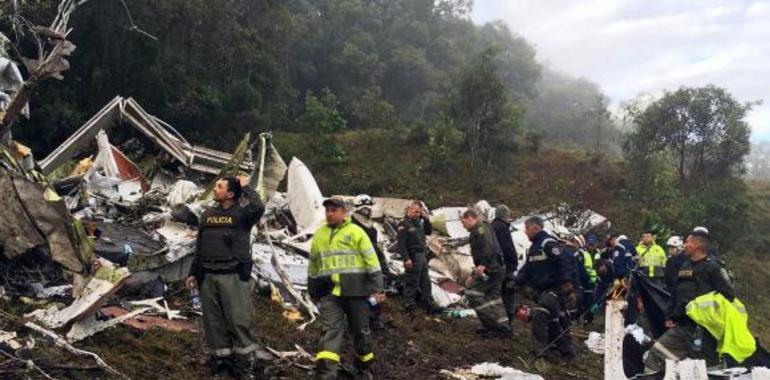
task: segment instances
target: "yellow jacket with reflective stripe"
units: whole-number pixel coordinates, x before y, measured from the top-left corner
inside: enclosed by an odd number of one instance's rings
[[[647,275],[651,278],[656,277],[663,277],[667,258],[664,250],[659,244],[658,246],[654,241],[650,247],[640,244],[635,248],[640,258],[639,266],[648,271]]]
[[[580,252],[583,256],[583,264],[586,272],[592,284],[596,283],[597,275],[596,271],[594,268],[592,255],[588,252],[584,250],[580,250]]]
[[[721,293],[711,292],[696,298],[686,305],[686,313],[693,321],[707,330],[717,341],[717,351],[720,355],[728,354],[739,363],[751,356],[756,350],[756,342],[748,328],[748,317],[744,305],[736,298],[730,303]]]
[[[363,229],[352,223],[350,218],[346,218],[343,223],[335,228],[325,225],[319,228],[314,234],[309,257],[308,274],[309,281],[308,286],[318,282],[311,280],[324,279],[329,279],[332,285],[331,294],[344,297],[352,297],[367,296],[372,293],[383,291],[383,280],[380,265],[372,243]]]

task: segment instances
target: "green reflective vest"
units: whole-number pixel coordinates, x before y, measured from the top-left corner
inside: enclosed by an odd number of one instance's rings
[[[335,228],[325,225],[319,228],[314,234],[309,255],[308,274],[309,279],[327,278],[331,280],[332,286],[331,294],[336,296],[351,297],[367,296],[372,293],[382,291],[383,281],[380,265],[374,248],[365,231],[360,227],[352,223],[350,218],[346,218],[344,222]]]
[[[648,247],[642,244],[640,244],[635,248],[640,258],[639,267],[646,271],[649,278],[659,277],[663,277],[667,259],[666,254],[663,248],[653,242],[651,246]]]
[[[585,270],[589,277],[591,284],[596,284],[597,274],[593,265],[593,260],[591,254],[587,251],[581,250],[583,257],[583,263]]]
[[[686,305],[686,314],[696,323],[707,330],[717,341],[717,351],[720,355],[728,354],[740,364],[756,351],[756,342],[748,328],[748,317],[744,305],[736,298],[730,303],[722,294],[715,292],[710,292],[696,298]]]

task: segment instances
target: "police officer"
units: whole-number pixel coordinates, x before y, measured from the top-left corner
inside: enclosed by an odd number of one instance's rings
[[[608,258],[612,261],[613,273],[615,279],[625,279],[633,268],[634,264],[633,259],[634,255],[632,251],[630,251],[624,235],[611,234],[607,242],[607,250]]]
[[[378,233],[372,222],[371,217],[373,202],[371,198],[367,195],[358,195],[354,200],[354,210],[352,214],[352,218],[353,223],[362,228],[370,239],[377,255],[384,278],[384,288],[390,288],[395,277],[388,267],[387,260],[378,244]],[[380,304],[370,305],[370,327],[374,330],[383,330],[385,327],[385,322],[382,315],[383,310]]]
[[[432,234],[432,227],[420,201],[415,200],[410,203],[406,211],[406,218],[397,226],[397,250],[404,260],[405,276],[403,295],[403,300],[405,307],[408,311],[414,310],[418,303],[430,313],[435,313],[441,310],[436,306],[432,294],[432,286],[429,275],[426,241],[426,235]]]
[[[695,298],[713,291],[719,293],[732,302],[734,295],[732,283],[726,270],[712,258],[708,254],[710,242],[706,233],[696,231],[691,233],[686,240],[684,246],[685,253],[688,258],[678,271],[677,282],[672,295],[666,326],[669,330],[661,336],[648,352],[645,361],[646,372],[657,372],[664,369],[666,359],[677,361],[686,357],[706,360],[708,366],[717,364],[716,341],[711,335],[693,322],[686,314],[686,306]]]
[[[510,210],[505,204],[497,206],[495,213],[495,219],[490,223],[502,251],[505,267],[505,278],[503,282],[502,295],[502,299],[505,311],[508,318],[508,325],[513,331],[513,321],[515,317],[514,285],[515,273],[518,268],[518,256],[512,238],[510,226]]]
[[[688,260],[687,255],[683,254],[683,242],[680,236],[671,236],[666,243],[668,256],[665,269],[664,270],[664,277],[665,289],[672,292],[676,286],[679,270],[684,263]]]
[[[467,280],[465,293],[470,305],[475,311],[482,325],[479,332],[488,337],[499,337],[504,338],[512,336],[512,331],[507,324],[508,320],[503,307],[501,296],[502,285],[505,275],[505,268],[502,253],[493,230],[488,223],[481,220],[478,213],[474,209],[469,209],[463,213],[461,221],[465,229],[470,232],[470,246],[475,268]]]
[[[382,303],[385,298],[383,291],[383,276],[375,250],[365,231],[353,223],[347,215],[344,201],[337,198],[329,198],[324,201],[326,223],[315,232],[311,245],[308,268],[308,291],[311,297],[319,306],[322,334],[320,340],[320,350],[315,357],[317,364],[317,377],[323,379],[336,379],[340,364],[340,353],[348,329],[354,343],[354,347],[358,357],[355,363],[362,375],[372,378],[370,367],[374,358],[374,354],[368,340],[370,334],[369,321],[369,303]]]
[[[250,231],[264,213],[264,207],[257,193],[252,189],[247,187],[248,177],[226,177],[216,182],[212,197],[217,205],[204,211],[200,219],[197,244],[197,253],[186,281],[187,289],[200,288],[205,337],[213,355],[208,364],[213,373],[233,367],[240,378],[247,379],[255,378],[258,365],[254,352],[258,347],[253,331],[254,321],[254,309],[252,298],[251,270],[253,263],[251,256]],[[242,193],[246,199],[242,201]]]
[[[544,354],[551,360],[570,359],[574,358],[575,352],[569,332],[570,318],[565,311],[573,308],[576,303],[576,292],[571,280],[571,271],[570,264],[574,262],[570,256],[570,260],[564,260],[557,240],[544,231],[544,221],[539,217],[531,217],[525,221],[525,233],[532,242],[527,254],[525,264],[518,273],[516,279],[516,284],[520,286],[527,286],[531,299],[536,302],[536,306],[532,308],[532,335],[535,352],[539,354],[550,344],[555,341],[554,345]]]
[[[597,275],[593,265],[593,255],[587,251],[586,246],[587,242],[581,234],[574,237],[574,243],[576,247],[575,255],[580,281],[580,287],[582,291],[582,297],[580,297],[580,305],[579,314],[584,315],[583,323],[588,324],[593,323],[593,313],[588,311],[594,304]]]
[[[656,244],[652,231],[645,231],[641,236],[641,242],[636,248],[638,255],[639,265],[639,269],[641,273],[649,278],[653,282],[659,285],[663,285],[664,272],[666,261],[666,255],[662,247]]]

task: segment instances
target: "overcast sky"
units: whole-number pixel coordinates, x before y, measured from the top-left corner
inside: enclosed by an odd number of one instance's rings
[[[698,86],[711,83],[726,88],[741,101],[764,100],[764,105],[755,108],[748,118],[753,130],[752,141],[770,141],[770,1],[733,1],[687,0],[665,1],[637,0],[475,0],[473,19],[478,23],[501,19],[536,47],[539,60],[553,68],[577,76],[584,76],[597,83],[612,100],[614,106],[643,92],[659,95],[662,89],[674,90],[683,85]]]

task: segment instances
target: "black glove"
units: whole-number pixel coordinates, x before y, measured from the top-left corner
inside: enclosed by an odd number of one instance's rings
[[[248,262],[243,262],[239,263],[238,267],[238,271],[239,279],[242,281],[248,281],[251,277],[253,262],[251,261],[246,261]]]

